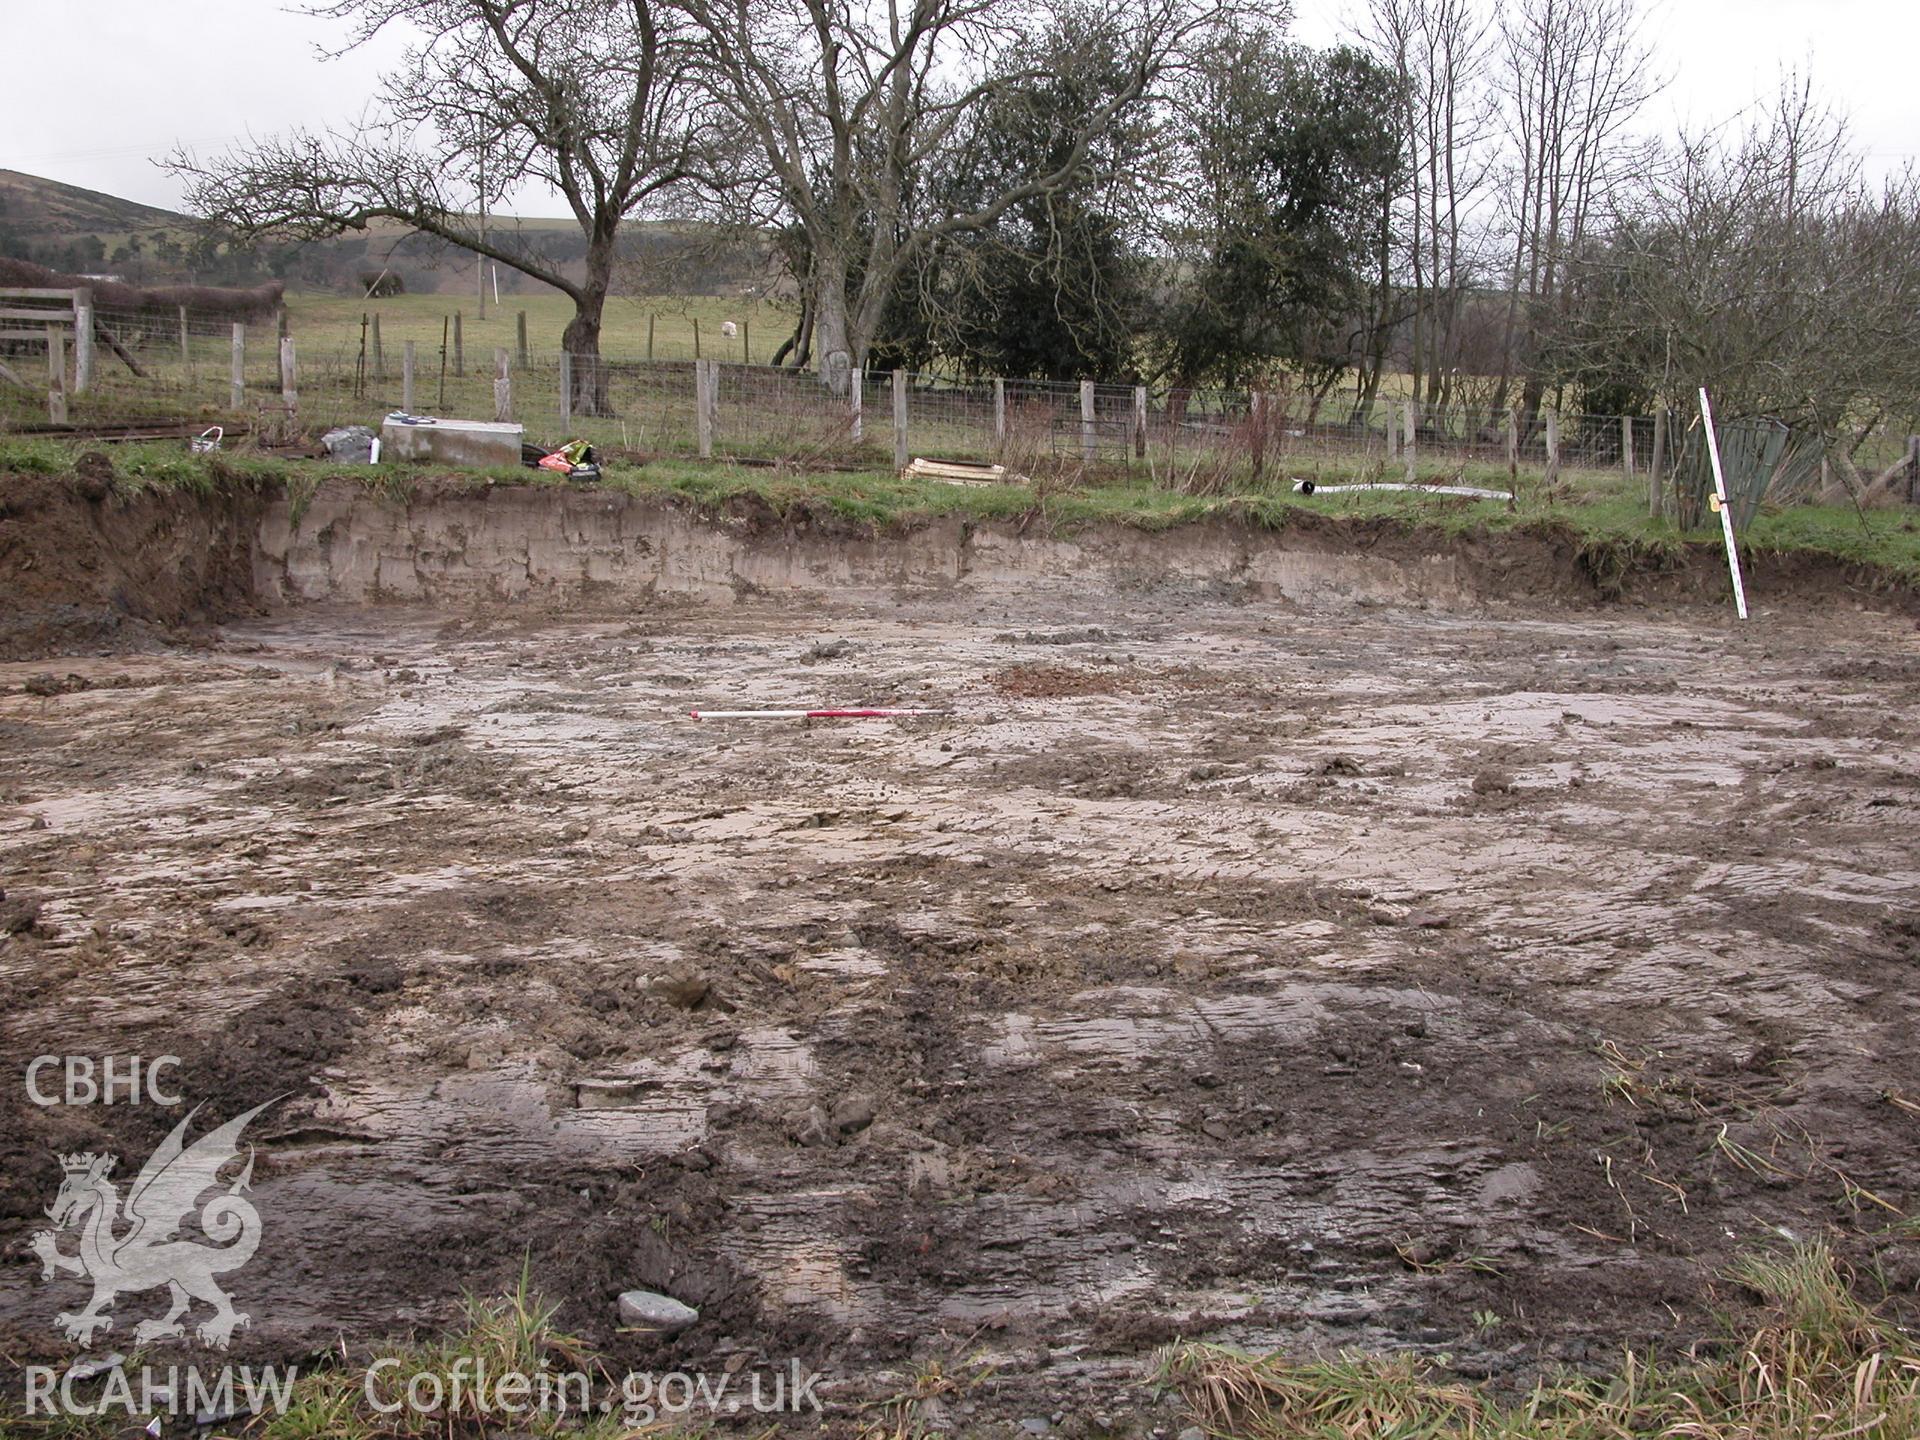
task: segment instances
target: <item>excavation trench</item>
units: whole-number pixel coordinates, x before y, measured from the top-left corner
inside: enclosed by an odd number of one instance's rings
[[[87,1292],[21,1253],[62,1180],[56,1153],[114,1152],[128,1180],[190,1105],[196,1131],[273,1099],[249,1132],[261,1247],[228,1281],[244,1326],[228,1358],[284,1360],[447,1325],[462,1291],[502,1291],[525,1270],[616,1367],[705,1373],[803,1359],[841,1405],[894,1392],[928,1359],[992,1377],[940,1398],[955,1429],[1039,1419],[1070,1434],[1145,1433],[1172,1421],[1143,1382],[1153,1347],[1182,1334],[1254,1347],[1411,1349],[1517,1382],[1557,1365],[1604,1367],[1624,1342],[1684,1346],[1742,1297],[1711,1282],[1746,1247],[1823,1235],[1910,1305],[1920,1261],[1892,1214],[1920,1204],[1917,1095],[1913,818],[1920,652],[1898,596],[1780,569],[1774,610],[1741,630],[1710,605],[1704,566],[1629,582],[1650,605],[1603,604],[1574,547],[1548,539],[1459,541],[1334,525],[1049,534],[948,521],[877,534],[830,519],[547,490],[425,491],[405,508],[332,484],[299,506],[275,494],[134,504],[21,481],[0,519],[14,661],[0,665],[0,849],[8,934],[1,940],[0,1333],[16,1367],[72,1354],[54,1322]],[[183,1106],[32,1104],[19,1080],[38,1055],[175,1056]],[[692,707],[903,704],[947,713],[906,723],[699,725]],[[663,1340],[620,1331],[614,1298],[638,1286],[697,1305],[700,1322]],[[126,1293],[95,1348],[124,1348],[164,1295]]]

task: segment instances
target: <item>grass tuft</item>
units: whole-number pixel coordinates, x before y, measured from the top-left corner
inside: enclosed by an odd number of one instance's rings
[[[1501,1404],[1480,1388],[1444,1377],[1438,1367],[1411,1357],[1360,1357],[1298,1362],[1194,1344],[1171,1349],[1161,1359],[1160,1380],[1178,1390],[1202,1427],[1219,1440],[1570,1440],[1909,1440],[1920,1433],[1920,1352],[1853,1296],[1825,1246],[1811,1244],[1786,1253],[1750,1255],[1729,1276],[1767,1307],[1763,1324],[1733,1342],[1670,1366],[1629,1350],[1617,1374],[1601,1382],[1581,1377],[1542,1383],[1518,1403]]]

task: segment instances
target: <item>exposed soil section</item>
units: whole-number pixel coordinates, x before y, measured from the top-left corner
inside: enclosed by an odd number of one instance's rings
[[[1711,1281],[1745,1247],[1825,1236],[1909,1317],[1920,1307],[1920,1047],[1916,1043],[1920,650],[1910,621],[1843,611],[1756,621],[1617,609],[1493,619],[1399,610],[1310,610],[1185,582],[1122,591],[1036,583],[783,604],[736,592],[725,610],[620,598],[620,615],[312,609],[232,628],[214,649],[70,662],[79,684],[27,691],[39,665],[0,666],[0,874],[24,924],[1,926],[0,1352],[15,1364],[66,1352],[51,1319],[83,1296],[17,1251],[59,1182],[54,1150],[114,1149],[130,1173],[177,1115],[150,1107],[32,1108],[19,1081],[34,1054],[180,1054],[185,1098],[221,1118],[284,1094],[252,1132],[264,1244],[231,1288],[251,1320],[233,1356],[287,1358],[448,1322],[461,1291],[506,1289],[523,1267],[618,1364],[697,1371],[800,1354],[851,1396],[888,1394],[918,1360],[992,1359],[994,1377],[951,1401],[958,1425],[1060,1414],[1065,1435],[1163,1425],[1139,1383],[1152,1347],[1178,1334],[1259,1347],[1414,1349],[1515,1381],[1551,1365],[1610,1366],[1624,1342],[1684,1346],[1741,1299]],[[952,713],[906,723],[693,723],[690,707],[909,704]],[[616,1293],[657,1287],[702,1307],[701,1322],[669,1341],[616,1333]],[[157,1311],[153,1294],[121,1300],[125,1326]]]
[[[981,522],[958,516],[910,519],[884,529],[851,521],[822,500],[782,512],[751,494],[706,509],[666,496],[604,490],[421,481],[409,505],[395,504],[345,480],[333,480],[297,504],[283,499],[261,517],[254,578],[259,595],[275,601],[471,604],[508,600],[572,605],[682,597],[730,605],[768,596],[1023,591],[1038,583],[1092,584],[1122,592],[1196,590],[1216,597],[1462,609],[1496,604],[1730,603],[1724,552],[1698,543],[1673,554],[1584,541],[1563,527],[1451,533],[1398,520],[1291,512],[1278,529],[1236,511],[1158,532],[1118,523],[1056,528],[1037,512],[1018,521]],[[1768,606],[1831,609],[1837,600],[1920,614],[1920,596],[1910,584],[1872,569],[1810,554],[1748,554],[1750,587]]]
[[[259,496],[218,476],[208,493],[126,495],[114,489],[111,461],[100,451],[83,455],[72,476],[0,475],[0,659],[25,658],[180,638],[210,624],[255,609],[252,553],[263,502]]]
[[[1726,604],[1724,557],[1716,546],[1693,545],[1676,554],[1597,544],[1558,527],[1452,533],[1395,520],[1294,512],[1276,529],[1235,511],[1161,532],[1116,523],[1062,529],[1037,512],[1013,522],[911,516],[887,527],[853,522],[820,499],[781,512],[752,494],[709,507],[664,495],[419,478],[404,504],[337,477],[294,495],[212,463],[205,489],[127,493],[105,452],[90,452],[69,476],[0,476],[0,659],[51,657],[194,639],[211,624],[280,603],[427,603],[459,606],[524,600],[585,613],[674,598],[729,605],[771,597],[1023,592],[1038,584],[1094,585],[1128,594],[1166,590],[1230,599],[1470,610],[1503,605]],[[1920,592],[1900,578],[1821,555],[1748,553],[1750,585],[1764,607],[1831,609],[1836,602],[1920,615]],[[41,687],[69,684],[68,671],[53,670]]]

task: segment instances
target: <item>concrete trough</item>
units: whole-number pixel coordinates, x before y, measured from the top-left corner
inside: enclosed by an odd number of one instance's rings
[[[417,461],[467,468],[513,467],[520,465],[524,430],[520,424],[440,419],[429,425],[407,425],[387,419],[381,429],[382,459]]]

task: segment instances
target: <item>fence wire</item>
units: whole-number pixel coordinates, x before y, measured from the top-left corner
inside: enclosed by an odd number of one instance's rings
[[[999,460],[1015,470],[1066,464],[1145,471],[1158,483],[1202,490],[1251,476],[1313,475],[1322,464],[1396,479],[1401,472],[1537,473],[1553,468],[1646,475],[1656,447],[1654,419],[1462,406],[1432,407],[1377,393],[1148,388],[1121,384],[1020,379],[967,381],[941,375],[865,372],[854,395],[836,395],[813,373],[728,360],[592,358],[436,343],[381,342],[377,325],[319,343],[294,335],[283,367],[280,316],[237,323],[227,315],[95,309],[90,372],[83,378],[71,323],[58,347],[17,327],[0,344],[0,431],[222,426],[289,443],[347,423],[375,426],[390,412],[520,422],[536,446],[580,438],[634,455],[885,468],[901,457]],[[1678,471],[1691,454],[1682,422],[1662,444],[1665,471]],[[1791,476],[1796,495],[1815,488],[1804,465]],[[51,384],[56,350],[63,367],[60,386]]]

